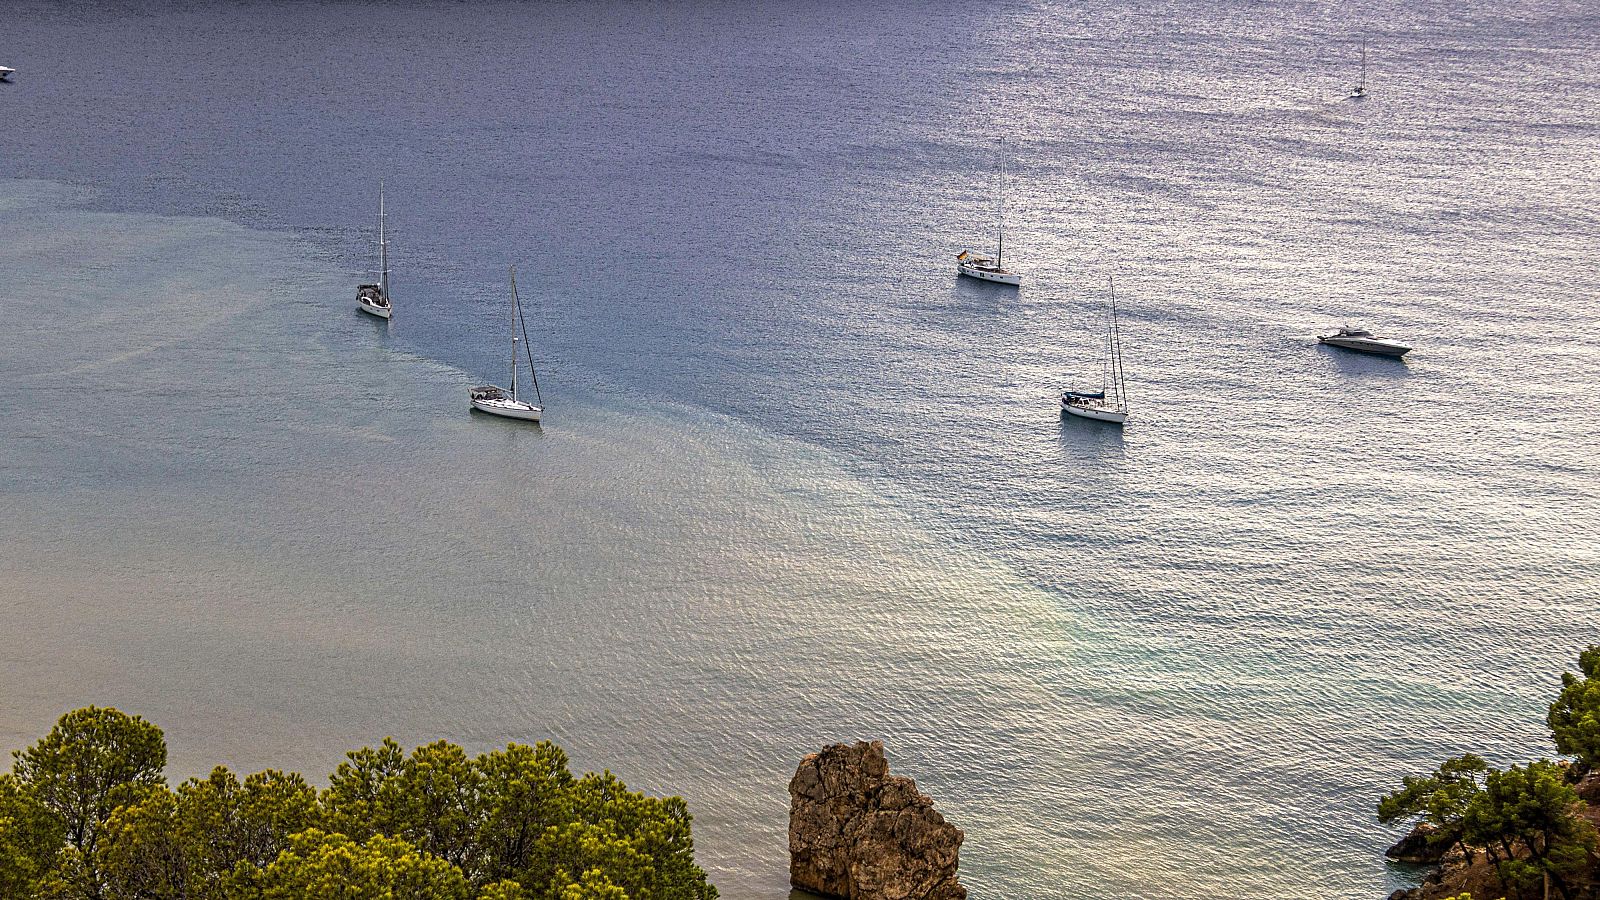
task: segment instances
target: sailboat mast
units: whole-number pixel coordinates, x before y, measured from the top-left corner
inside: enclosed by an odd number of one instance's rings
[[[1112,338],[1110,338],[1110,309],[1106,310],[1106,359],[1101,365],[1101,400],[1114,396],[1117,392],[1117,360],[1112,349]]]
[[[510,270],[511,302],[510,317],[511,337],[511,354],[510,358],[511,374],[511,397],[513,401],[517,401],[517,312],[518,308],[515,279],[515,267],[511,265]]]
[[[520,324],[524,349],[524,354],[529,364],[531,380],[535,389],[537,406],[543,407],[542,394],[540,389],[536,371],[531,354],[531,340],[528,335],[525,316],[520,307],[520,299],[514,295],[514,302],[516,306],[516,317]]]
[[[1110,351],[1113,358],[1114,379],[1116,386],[1119,407],[1126,411],[1127,399],[1125,388],[1125,371],[1123,365],[1122,352],[1114,287],[1114,279],[1108,276],[1108,283],[1111,295],[1111,344]]]
[[[1360,83],[1360,91],[1364,93],[1367,73],[1367,41],[1364,37],[1362,45],[1361,70]]]
[[[386,219],[384,204],[384,183],[380,178],[380,205],[379,228],[380,260],[380,293],[386,300],[389,295],[389,271],[387,262]]]
[[[1000,140],[1000,176],[999,199],[999,230],[997,254],[995,264],[997,269],[1003,266],[1003,252],[1005,217],[1005,160],[1004,139],[1003,136]]]

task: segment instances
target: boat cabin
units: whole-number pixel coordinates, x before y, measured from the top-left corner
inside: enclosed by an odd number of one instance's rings
[[[389,300],[378,284],[363,284],[358,286],[357,296],[360,302],[379,307],[389,307]]]

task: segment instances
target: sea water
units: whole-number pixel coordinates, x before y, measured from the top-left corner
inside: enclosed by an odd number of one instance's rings
[[[0,329],[0,743],[20,748],[73,705],[115,703],[167,728],[175,778],[225,764],[329,772],[345,750],[392,734],[410,744],[447,736],[474,750],[546,737],[639,787],[689,799],[700,857],[727,897],[785,897],[786,782],[800,756],[828,741],[876,737],[967,834],[961,872],[977,896],[1376,897],[1409,877],[1384,866],[1372,800],[1400,777],[1470,749],[1504,764],[1551,751],[1541,718],[1561,669],[1600,634],[1600,399],[1600,222],[1600,18],[1584,5],[994,5],[958,13],[912,5],[417,4],[19,5],[0,48],[18,83],[0,87]],[[516,263],[548,410],[541,429],[469,414],[465,387],[508,378],[505,269]],[[1058,418],[1058,390],[1098,386],[1101,322],[1115,276],[1133,412],[1125,430]],[[378,177],[388,184],[396,318],[387,324],[356,313],[352,288],[371,273]],[[1006,261],[1026,276],[1021,291],[954,278],[955,252],[993,249],[1001,134],[1009,168]],[[1318,348],[1313,335],[1349,321],[1417,346],[1404,362]],[[1346,102],[1367,37],[1370,99]]]

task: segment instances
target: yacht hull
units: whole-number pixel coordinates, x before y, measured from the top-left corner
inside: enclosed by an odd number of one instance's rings
[[[522,421],[541,422],[542,408],[511,400],[485,400],[473,398],[471,402],[472,407],[477,410],[489,414]]]
[[[358,304],[360,310],[370,315],[378,317],[386,320],[391,318],[392,309],[387,307],[379,307],[362,301]]]
[[[1081,404],[1064,403],[1062,407],[1064,414],[1086,419],[1105,422],[1120,425],[1125,423],[1127,416],[1127,411],[1113,408]]]
[[[1021,280],[1020,274],[1008,272],[993,272],[962,264],[958,264],[957,270],[958,274],[980,280],[1013,286],[1020,286]]]
[[[1329,346],[1352,351],[1376,355],[1395,357],[1401,357],[1410,351],[1410,347],[1390,342],[1356,338],[1347,338],[1324,336],[1318,336],[1319,343]]]

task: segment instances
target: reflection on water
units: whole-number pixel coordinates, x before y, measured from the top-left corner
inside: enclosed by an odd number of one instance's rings
[[[1084,419],[1061,410],[1058,414],[1060,422],[1060,444],[1064,452],[1071,458],[1087,461],[1119,461],[1124,457],[1125,428],[1137,427],[1134,421],[1135,413],[1130,412],[1130,421],[1121,426]]]
[[[1384,379],[1401,378],[1412,374],[1407,358],[1355,352],[1317,343],[1316,348],[1320,356],[1325,357],[1337,373],[1345,377]]]

